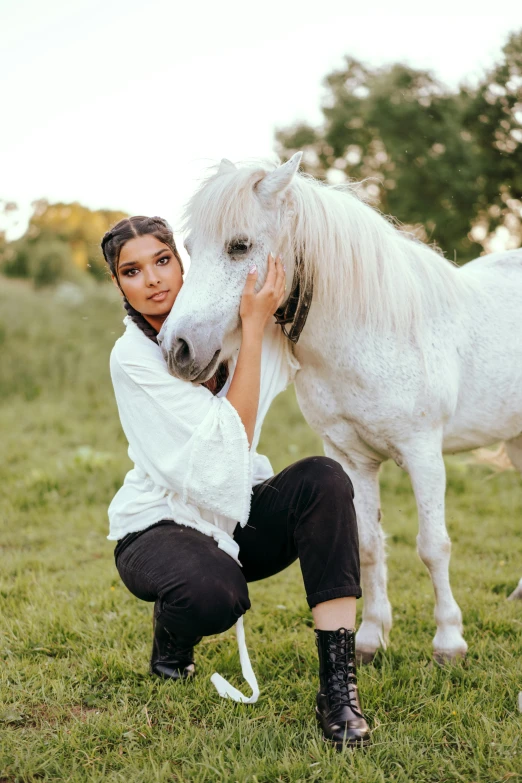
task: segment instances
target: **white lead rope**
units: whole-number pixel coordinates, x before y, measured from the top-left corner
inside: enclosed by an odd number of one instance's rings
[[[252,695],[248,698],[226,680],[219,673],[214,673],[211,677],[211,681],[216,688],[220,696],[231,699],[237,702],[252,704],[257,702],[260,693],[256,677],[251,665],[246,645],[244,627],[243,616],[241,616],[236,624],[236,633],[242,672],[244,678],[252,690]]]
[[[236,633],[242,672],[244,678],[252,690],[252,695],[248,698],[226,680],[219,673],[214,673],[210,678],[221,697],[231,699],[237,702],[253,704],[257,701],[260,693],[256,677],[253,671],[246,646],[243,616],[236,622]],[[201,520],[198,525],[189,524],[184,522],[179,522],[189,527],[193,527],[201,532],[214,538],[218,546],[231,557],[241,566],[239,559],[239,545],[229,534],[212,524]],[[171,505],[173,493],[167,493],[167,499],[175,520],[177,510]]]

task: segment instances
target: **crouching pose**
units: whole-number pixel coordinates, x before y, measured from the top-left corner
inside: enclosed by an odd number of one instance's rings
[[[245,286],[240,308],[242,338],[239,352],[202,382],[185,382],[170,375],[161,348],[161,329],[183,285],[182,266],[169,225],[161,218],[135,217],[121,221],[103,237],[102,249],[113,280],[124,298],[126,331],[112,349],[110,367],[121,423],[129,444],[129,456],[134,466],[109,506],[110,540],[116,540],[115,562],[123,583],[137,598],[155,603],[150,673],[173,681],[195,675],[194,648],[203,636],[221,633],[236,625],[243,673],[254,693],[248,699],[217,674],[211,678],[221,694],[240,701],[255,702],[259,692],[245,644],[243,616],[250,607],[248,583],[277,574],[299,558],[308,603],[312,611],[319,659],[319,689],[315,711],[325,738],[337,747],[365,745],[370,741],[368,725],[362,713],[357,688],[354,629],[360,587],[357,526],[351,481],[336,461],[320,456],[302,459],[275,475],[267,458],[256,453],[262,421],[274,397],[290,383],[299,367],[286,339],[272,317],[284,296],[285,274],[279,258],[269,257],[267,279],[256,294],[257,269],[245,267]]]

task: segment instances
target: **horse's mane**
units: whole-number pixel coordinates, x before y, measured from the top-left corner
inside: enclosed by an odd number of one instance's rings
[[[312,276],[314,283],[314,300],[319,300],[332,317],[339,316],[376,333],[391,331],[406,336],[419,331],[426,316],[441,313],[457,306],[472,283],[457,272],[458,268],[435,250],[399,228],[360,198],[355,185],[333,186],[324,184],[305,174],[297,174],[284,194],[280,216],[280,246],[273,249],[302,258],[304,282]],[[214,173],[205,180],[187,204],[182,228],[190,233],[193,229],[224,242],[239,234],[255,237],[267,219],[266,210],[255,191],[256,186],[276,165],[266,161]]]

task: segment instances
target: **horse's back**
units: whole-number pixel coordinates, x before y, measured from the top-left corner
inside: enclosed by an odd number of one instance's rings
[[[479,257],[461,267],[459,273],[465,275],[488,272],[498,272],[500,275],[505,274],[514,274],[522,278],[522,249],[515,249],[496,252]]]
[[[469,282],[472,296],[467,305],[471,313],[480,320],[495,320],[498,324],[500,331],[502,321],[508,329],[516,328],[518,341],[520,341],[520,329],[522,329],[522,309],[520,305],[522,301],[522,248],[494,253],[480,257],[459,268],[458,275]]]
[[[460,450],[511,438],[519,432],[522,425],[522,277],[522,249],[483,256],[462,267],[458,272],[470,280],[472,294],[465,302],[461,326],[459,356],[460,361],[459,374],[460,389],[457,406],[445,428],[444,447],[449,450]]]

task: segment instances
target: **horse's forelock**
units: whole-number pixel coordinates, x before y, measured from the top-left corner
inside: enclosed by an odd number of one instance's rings
[[[202,233],[207,236],[224,242],[231,238],[232,234],[240,232],[253,237],[259,228],[262,206],[255,191],[257,185],[275,166],[266,161],[257,165],[215,172],[205,179],[186,205],[182,220],[182,230],[191,234]]]

